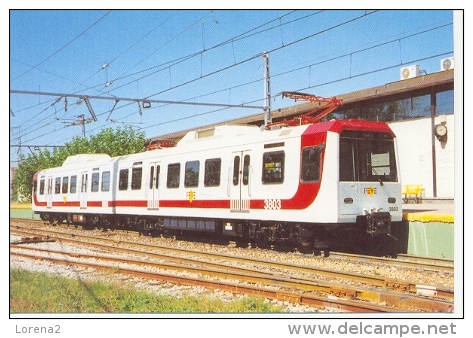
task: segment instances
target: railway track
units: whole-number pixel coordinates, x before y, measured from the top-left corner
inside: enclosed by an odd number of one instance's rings
[[[401,267],[402,268],[413,268],[421,270],[437,272],[454,273],[454,260],[418,256],[403,254],[398,254],[396,258],[390,258],[352,254],[337,252],[330,252],[326,258],[363,263],[376,264],[381,264]],[[21,223],[34,225],[37,229],[45,227],[49,227],[49,225],[44,225],[42,221],[25,220],[21,220]],[[124,233],[132,237],[140,237],[139,233],[135,231],[119,230],[113,230],[117,233]],[[173,249],[179,251],[178,247]]]
[[[417,256],[412,255],[398,254],[396,258],[390,258],[370,256],[358,255],[336,252],[330,252],[329,256],[333,259],[347,260],[377,264],[388,264],[403,267],[412,267],[417,269],[428,270],[438,272],[442,272],[454,273],[454,260]]]
[[[376,278],[353,273],[344,273],[291,264],[245,258],[169,247],[105,238],[100,238],[84,235],[65,233],[55,230],[22,228],[18,226],[12,228],[11,232],[31,236],[40,234],[59,241],[81,246],[93,247],[97,250],[134,255],[141,258],[128,264],[137,266],[154,265],[154,267],[176,272],[185,271],[222,280],[239,280],[236,285],[225,287],[230,289],[244,285],[248,293],[257,294],[253,285],[270,285],[279,289],[272,297],[267,296],[268,290],[260,290],[260,294],[273,299],[291,299],[303,304],[324,304],[336,300],[332,306],[340,310],[360,312],[372,311],[376,312],[399,311],[424,311],[447,312],[453,311],[453,291],[448,288],[425,286],[393,280],[388,281],[382,278]],[[344,284],[317,281],[321,276],[358,283],[365,286],[349,287]],[[363,305],[356,311],[352,302],[358,302]],[[155,259],[155,263],[144,261],[143,257]],[[181,281],[180,284],[194,283],[195,281]],[[10,251],[14,254],[19,254],[13,247]],[[30,252],[30,258],[37,259],[35,255]],[[65,260],[70,263],[73,255]],[[341,304],[348,301],[350,304]]]
[[[388,279],[378,276],[369,276],[358,273],[338,271],[328,269],[311,267],[294,264],[242,257],[192,250],[153,244],[152,245],[136,242],[103,238],[98,238],[92,236],[75,234],[71,235],[58,231],[43,231],[41,233],[61,241],[66,241],[73,244],[94,246],[96,248],[106,250],[114,250],[129,254],[144,254],[156,258],[175,261],[181,264],[190,263],[198,265],[205,264],[209,266],[224,266],[228,269],[236,270],[235,265],[248,267],[240,270],[249,273],[263,269],[267,269],[276,275],[285,276],[293,276],[298,275],[300,279],[311,281],[322,276],[337,280],[341,279],[347,282],[352,282],[371,287],[400,291],[405,293],[422,295],[426,294],[431,295],[432,293],[440,298],[453,300],[453,290],[445,287],[435,287],[428,285],[421,285],[393,279]],[[372,291],[360,291],[360,289],[349,289],[340,285],[328,286],[322,283],[305,287],[309,290],[314,290],[334,295],[342,294],[356,296],[363,299],[372,301],[374,297],[381,298],[373,295]],[[33,236],[37,232],[22,231],[16,230],[20,233]],[[227,263],[212,263],[202,259],[210,259],[214,261],[222,261]],[[183,257],[172,256],[171,254],[184,255]],[[134,250],[129,247],[137,247],[141,250]],[[106,245],[101,242],[111,243]]]
[[[389,306],[338,298],[281,289],[258,286],[257,283],[266,283],[271,280],[262,276],[254,276],[238,274],[223,270],[182,267],[178,265],[169,265],[164,266],[160,263],[153,263],[140,260],[127,260],[122,258],[80,254],[59,252],[48,250],[39,250],[47,255],[40,255],[31,253],[11,252],[12,255],[39,260],[46,260],[53,263],[105,271],[111,271],[125,275],[154,280],[158,280],[181,285],[198,286],[213,289],[217,289],[234,293],[262,296],[266,298],[292,302],[314,307],[335,309],[348,312],[401,312],[401,310]],[[190,270],[194,273],[199,273],[209,276],[219,275],[228,278],[238,278],[241,282],[227,282],[220,279],[210,279],[177,274],[168,272],[149,271],[143,269],[144,265],[172,271],[181,270]],[[51,257],[51,254],[60,254],[63,258]],[[119,267],[114,265],[109,262],[120,263]],[[39,251],[32,248],[27,251]],[[103,261],[102,264],[96,261]],[[94,260],[94,262],[87,261]]]

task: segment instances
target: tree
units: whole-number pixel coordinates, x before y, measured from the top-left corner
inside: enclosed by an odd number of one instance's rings
[[[104,129],[97,134],[90,137],[90,139],[79,137],[75,137],[62,148],[54,148],[52,152],[46,150],[24,156],[20,156],[18,167],[15,173],[13,184],[14,195],[20,194],[25,201],[31,202],[31,186],[34,174],[39,171],[44,169],[61,166],[67,157],[78,154],[104,153],[113,157],[136,153],[145,151],[145,133],[140,131],[136,131],[131,127],[127,126],[122,129],[120,128],[113,129],[109,128]]]

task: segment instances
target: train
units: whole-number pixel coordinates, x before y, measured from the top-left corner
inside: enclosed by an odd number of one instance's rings
[[[281,244],[293,246],[303,253],[329,248],[336,239],[352,242],[369,243],[376,239],[393,238],[392,226],[402,221],[402,194],[396,137],[387,123],[352,119],[334,119],[329,121],[289,125],[276,125],[266,128],[244,125],[223,125],[190,131],[180,141],[139,153],[115,157],[104,154],[81,154],[69,156],[60,167],[38,171],[33,178],[32,209],[43,221],[106,229],[125,228],[151,234],[197,234],[224,238],[265,248]]]
[[[178,142],[162,140],[148,145],[148,151],[113,158],[106,154],[81,154],[69,156],[60,167],[41,170],[33,176],[32,209],[44,221],[107,229],[123,228],[136,230],[151,235],[199,234],[201,238],[223,238],[233,240],[242,245],[251,244],[264,248],[285,244],[305,253],[320,249],[326,250],[335,243],[348,243],[355,246],[392,248],[386,241],[397,241],[392,229],[402,221],[402,193],[395,135],[386,123],[353,119],[320,121],[343,103],[335,98],[327,99],[305,93],[283,92],[282,96],[319,103],[318,107],[299,117],[262,126],[222,125],[190,131]]]

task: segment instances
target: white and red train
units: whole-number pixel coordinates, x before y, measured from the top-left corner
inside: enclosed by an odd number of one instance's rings
[[[39,171],[34,176],[33,209],[43,220],[107,228],[125,227],[147,232],[205,232],[256,243],[263,246],[285,242],[296,246],[305,251],[326,245],[333,238],[370,238],[391,236],[391,224],[402,220],[402,193],[395,135],[386,123],[357,120],[333,120],[296,126],[263,129],[255,126],[221,126],[190,132],[174,146],[130,155],[111,158],[104,154],[84,154],[71,156],[59,167]]]

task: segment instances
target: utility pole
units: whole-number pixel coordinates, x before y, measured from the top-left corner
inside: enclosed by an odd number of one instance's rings
[[[264,79],[265,83],[264,88],[264,95],[265,99],[264,104],[264,126],[266,127],[267,125],[272,123],[271,99],[270,84],[270,80],[269,57],[269,53],[265,52],[263,53],[264,65]]]

